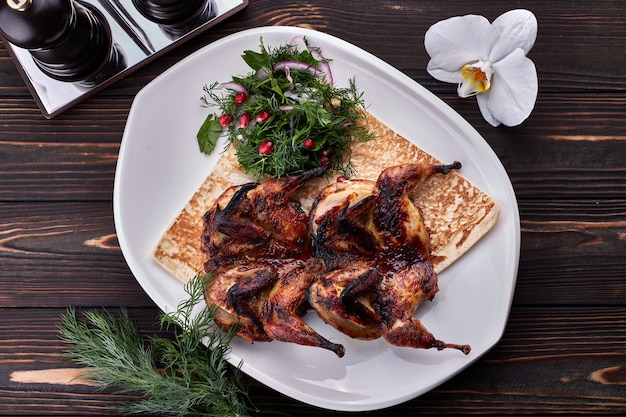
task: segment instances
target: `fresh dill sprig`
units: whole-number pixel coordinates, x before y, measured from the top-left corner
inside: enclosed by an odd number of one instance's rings
[[[225,333],[216,326],[214,320],[215,310],[205,306],[198,312],[199,303],[203,303],[203,288],[207,276],[199,274],[184,287],[190,297],[178,305],[177,311],[170,313],[160,313],[159,319],[162,330],[173,330],[173,339],[155,335],[145,341],[125,309],[116,317],[106,311],[86,311],[83,318],[78,318],[75,308],[70,307],[62,317],[59,332],[60,339],[69,346],[66,352],[74,362],[86,367],[84,376],[99,385],[100,389],[113,388],[122,393],[136,393],[143,397],[136,402],[120,404],[116,408],[125,413],[143,413],[166,416],[248,416],[260,412],[250,405],[247,390],[240,382],[241,373],[239,367],[232,367],[226,359],[234,333]]]
[[[233,145],[239,164],[258,181],[267,175],[277,178],[294,174],[323,165],[330,165],[333,170],[349,178],[355,172],[350,160],[351,143],[373,140],[377,136],[367,128],[363,94],[357,90],[355,79],[350,79],[347,88],[333,85],[328,59],[320,59],[321,54],[318,48],[311,47],[305,39],[306,48],[299,50],[292,45],[282,45],[274,48],[265,46],[261,38],[259,52],[246,50],[242,57],[252,70],[245,76],[234,76],[226,83],[214,83],[204,86],[204,95],[201,99],[204,105],[218,107],[218,114],[209,114],[199,130],[197,137],[201,152],[212,153],[221,134],[226,134],[228,145]]]

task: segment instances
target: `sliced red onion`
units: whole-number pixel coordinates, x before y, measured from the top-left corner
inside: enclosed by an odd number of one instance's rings
[[[307,47],[308,49],[311,54],[317,61],[321,62],[325,60],[319,48],[318,47],[308,46]]]
[[[269,75],[264,69],[259,69],[256,74],[258,78],[262,79],[266,79],[270,76]]]
[[[321,73],[321,70],[309,64],[304,62],[294,61],[283,61],[275,64],[274,69],[275,71],[288,68],[291,69],[297,69],[310,71],[316,73]]]
[[[334,81],[332,73],[329,65],[328,62],[322,61],[319,63],[322,74],[323,73],[326,79],[326,81],[330,86],[334,85]]]
[[[294,85],[294,81],[292,77],[291,76],[291,72],[289,66],[287,66],[284,68],[286,77],[289,82],[292,88]]]
[[[293,110],[294,106],[292,105],[282,105],[278,107],[281,111],[288,112],[292,110]]]
[[[306,48],[318,62],[320,72],[324,74],[327,82],[329,85],[333,85],[334,81],[331,69],[329,64],[322,54],[320,48],[308,45],[304,37],[305,36],[298,35],[293,37],[289,43],[289,46],[299,51],[301,51]]]
[[[225,83],[220,83],[217,87],[219,88],[230,89],[235,91],[239,93],[243,93],[248,94],[248,92],[246,88],[242,85],[238,83],[234,82],[223,82]]]
[[[319,68],[321,72],[325,75],[327,83],[330,85],[334,85],[334,82],[331,69],[329,64],[322,54],[319,48],[317,47],[308,46],[308,50],[310,51],[312,55],[319,63]]]
[[[296,51],[300,51],[307,49],[318,62],[318,67],[309,64],[304,62],[294,61],[287,61],[279,62],[274,65],[274,71],[283,69],[287,71],[290,69],[296,69],[307,70],[318,74],[323,75],[329,85],[333,85],[334,81],[331,69],[329,64],[322,54],[320,48],[308,45],[308,44],[303,36],[298,35],[293,37],[289,43],[288,46]],[[261,69],[257,71],[257,77],[264,79],[269,76],[265,70]]]
[[[302,51],[307,48],[308,48],[308,46],[305,40],[304,36],[298,35],[293,37],[289,43],[289,46],[294,49],[298,51]]]

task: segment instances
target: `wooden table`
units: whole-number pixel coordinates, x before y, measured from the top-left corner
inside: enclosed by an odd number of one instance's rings
[[[431,24],[451,16],[475,13],[493,19],[503,12],[520,6],[516,1],[357,1],[315,0],[307,2],[252,0],[247,9],[54,119],[44,120],[4,47],[0,46],[0,332],[0,415],[95,415],[114,414],[109,407],[129,397],[94,391],[94,387],[53,380],[71,365],[63,356],[64,346],[56,336],[60,316],[70,304],[84,309],[126,306],[145,334],[154,332],[158,309],[133,278],[117,243],[112,210],[113,181],[120,142],[133,96],[148,82],[176,62],[206,44],[243,29],[269,25],[297,25],[323,31],[346,40],[380,57],[435,93],[468,120],[495,150],[510,176],[519,204],[522,234],[521,257],[515,295],[506,331],[497,346],[462,373],[425,395],[375,415],[462,414],[626,414],[626,6],[623,1],[528,1],[520,5],[533,11],[540,22],[537,41],[529,56],[537,65],[540,89],[535,109],[528,120],[516,128],[493,128],[483,120],[474,99],[459,100],[452,85],[433,80],[425,70],[428,58],[423,45],[424,34]],[[280,410],[296,416],[334,415],[297,402],[250,381],[252,400],[262,410]]]

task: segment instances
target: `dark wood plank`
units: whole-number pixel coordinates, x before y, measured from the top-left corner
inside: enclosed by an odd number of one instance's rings
[[[5,49],[0,42],[0,402],[1,415],[116,415],[108,406],[135,397],[95,391],[91,385],[51,383],[44,378],[66,375],[74,365],[67,361],[55,330],[67,305],[90,308],[127,306],[145,336],[159,330],[154,326],[158,310],[131,275],[116,240],[111,205],[116,158],[127,115],[135,94],[156,76],[202,46],[244,29],[269,25],[294,25],[320,30],[346,40],[382,58],[436,94],[471,123],[494,149],[510,176],[519,202],[522,234],[521,262],[510,319],[501,342],[471,367],[429,393],[396,407],[365,414],[370,415],[466,414],[619,415],[626,413],[626,312],[626,257],[626,116],[626,9],[621,1],[520,2],[488,0],[479,4],[463,1],[399,0],[394,3],[326,0],[304,3],[282,0],[254,0],[246,10],[197,37],[55,119],[45,121]],[[429,58],[422,43],[428,26],[450,16],[479,12],[491,20],[503,12],[518,7],[530,8],[540,21],[537,41],[529,55],[537,65],[540,87],[537,104],[529,119],[517,128],[492,128],[481,117],[475,100],[456,97],[454,85],[435,81],[425,70]],[[343,416],[293,401],[249,379],[252,401],[263,410],[285,411],[295,416]]]
[[[0,271],[0,293],[4,294],[1,305],[14,307],[79,305],[88,306],[143,306],[152,305],[129,271],[117,243],[110,202],[77,203],[53,202],[34,206],[28,203],[0,203],[0,263],[4,266]],[[626,297],[626,283],[623,279],[626,274],[626,229],[625,200],[531,200],[519,202],[522,222],[522,253],[515,299],[515,304],[588,305],[621,305]]]
[[[155,306],[143,291],[129,270],[118,245],[110,202],[100,203],[49,203],[41,205],[0,203],[0,295],[0,307],[60,307],[69,305],[84,306]]]
[[[423,396],[388,410],[378,411],[374,415],[423,414],[453,415],[478,413],[496,415],[530,413],[600,414],[619,413],[626,409],[626,354],[622,348],[626,334],[626,312],[599,307],[591,307],[583,311],[566,307],[556,308],[518,308],[513,310],[503,338],[495,348],[459,375]],[[75,366],[63,356],[64,345],[57,339],[56,328],[64,309],[1,309],[0,340],[6,341],[0,344],[0,413],[20,413],[56,415],[108,414],[107,407],[117,402],[137,398],[117,395],[111,392],[95,393],[92,386],[77,384],[46,383],[46,378],[61,377]],[[251,401],[264,410],[289,410],[293,416],[339,415],[302,404],[286,398],[250,380]],[[155,309],[130,309],[130,313],[143,334],[150,335],[159,331],[154,325]],[[49,370],[48,374],[35,372]]]
[[[101,94],[105,95],[125,93],[133,94],[150,79],[190,53],[211,42],[237,31],[258,26],[277,25],[303,26],[329,33],[353,43],[384,59],[422,84],[431,84],[435,92],[445,94],[450,87],[442,83],[434,83],[425,70],[428,57],[423,46],[423,35],[430,26],[440,20],[453,16],[479,13],[492,20],[502,13],[519,6],[517,2],[489,0],[481,3],[478,11],[472,2],[452,1],[447,2],[402,0],[389,4],[372,2],[319,0],[303,8],[301,3],[282,0],[258,0],[252,2],[244,11],[177,48]],[[626,65],[626,35],[623,30],[626,20],[626,13],[621,2],[597,2],[576,1],[572,2],[535,2],[521,6],[530,9],[536,14],[539,24],[537,43],[529,55],[537,64],[542,90],[546,92],[601,91],[626,90],[626,80],[622,70]],[[0,74],[7,75],[0,78],[0,92],[24,97],[30,95],[10,62],[6,51],[0,45]]]
[[[515,296],[515,304],[554,305],[622,305],[626,295],[626,257],[626,220],[624,200],[575,200],[567,201],[545,200],[521,200],[519,204],[521,220],[522,242],[520,265]]]
[[[591,199],[622,198],[626,197],[626,169],[623,163],[623,156],[626,152],[626,120],[621,116],[626,110],[626,99],[623,94],[603,94],[591,96],[583,94],[570,94],[566,96],[540,96],[536,108],[527,122],[515,128],[491,128],[481,117],[474,99],[463,100],[452,96],[444,96],[445,101],[476,127],[493,148],[507,170],[519,199],[532,198],[574,198]],[[98,97],[60,116],[58,120],[42,121],[36,109],[22,110],[28,105],[25,99],[0,102],[0,142],[2,146],[3,163],[0,167],[0,201],[34,200],[108,200],[112,196],[115,168],[121,138],[132,98]]]
[[[0,201],[47,200],[111,200],[115,170],[120,143],[131,99],[110,99],[103,101],[96,98],[90,101],[87,106],[75,108],[53,120],[43,120],[38,110],[26,99],[7,99],[0,101],[0,145],[2,149],[2,165],[0,169]]]

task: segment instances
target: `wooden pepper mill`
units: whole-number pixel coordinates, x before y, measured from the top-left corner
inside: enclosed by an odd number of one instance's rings
[[[8,41],[14,45],[29,51],[40,70],[48,76],[61,81],[75,81],[88,80],[104,68],[111,59],[113,42],[111,32],[104,16],[92,6],[72,0],[0,0],[0,33]]]

